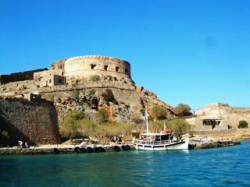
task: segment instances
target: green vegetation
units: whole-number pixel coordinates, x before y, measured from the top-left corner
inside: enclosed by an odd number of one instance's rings
[[[176,106],[174,110],[175,110],[176,114],[181,117],[186,116],[192,115],[191,108],[189,105],[185,104],[180,104]]]
[[[108,122],[109,117],[108,113],[105,109],[101,109],[96,113],[95,118],[96,122],[99,123],[104,123]]]
[[[163,130],[164,128],[165,127],[173,131],[178,139],[179,138],[184,134],[190,132],[191,127],[189,123],[183,119],[172,119],[170,120],[159,120],[150,122],[150,130],[153,131],[158,132]]]
[[[239,128],[248,128],[248,122],[244,120],[243,120],[239,121],[238,129]]]
[[[86,119],[83,112],[78,112],[74,111],[69,113],[64,117],[63,121],[60,125],[60,133],[63,137],[71,139],[77,137],[93,137],[104,143],[110,142],[115,136],[125,139],[131,136],[132,130],[138,130],[144,128],[145,130],[145,125],[142,125],[143,121],[141,118],[140,113],[135,113],[131,116],[134,123],[134,125],[130,125],[124,122],[117,122],[109,120],[107,110],[101,109],[95,114],[95,120]],[[157,120],[164,117],[167,115],[166,111],[164,112],[162,108],[157,107],[155,110],[155,115],[153,121],[150,121],[150,130],[153,132],[157,132],[162,131],[165,127],[172,130],[175,134],[178,139],[184,134],[190,132],[190,125],[183,119],[173,119]]]
[[[121,137],[126,137],[130,136],[132,129],[132,127],[128,124],[124,122],[109,122],[105,123],[96,125],[95,132],[97,137],[105,137],[109,139],[110,141],[114,136]]]
[[[72,138],[81,135],[81,127],[79,123],[79,121],[84,120],[84,116],[85,116],[83,112],[73,111],[64,117],[62,124],[60,126],[60,133],[64,136],[70,138]]]
[[[99,75],[93,75],[92,74],[91,79],[93,82],[97,82],[101,79]]]
[[[74,120],[80,120],[85,118],[85,113],[81,111],[75,111],[71,112],[71,118]]]
[[[73,139],[71,138],[78,137],[95,137],[104,143],[106,143],[113,139],[114,136],[120,137],[124,137],[125,138],[129,136],[132,130],[132,127],[128,124],[124,122],[118,122],[108,121],[105,110],[100,110],[96,115],[101,118],[99,122],[83,118],[81,117],[84,116],[81,112],[72,112],[65,116],[63,121],[60,125],[60,133],[63,137]],[[78,117],[81,116],[80,118]]]
[[[155,120],[159,120],[166,119],[167,117],[167,111],[164,107],[157,105],[156,105],[151,109],[150,113],[151,117]]]

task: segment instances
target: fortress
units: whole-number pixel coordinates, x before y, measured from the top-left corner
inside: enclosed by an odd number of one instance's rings
[[[101,56],[78,56],[80,57],[75,57],[67,59],[60,60],[52,64],[50,69],[42,69],[20,73],[16,73],[8,75],[0,75],[0,84],[4,84],[8,83],[13,82],[28,80],[35,80],[36,84],[42,87],[51,86],[49,87],[60,85],[65,85],[69,83],[74,80],[90,79],[97,75],[105,79],[105,78],[116,77],[116,79],[121,79],[131,81],[130,65],[127,61],[116,58]]]
[[[19,139],[37,144],[44,143],[58,143],[60,123],[64,120],[65,115],[72,111],[82,111],[88,119],[95,120],[95,114],[101,109],[107,110],[110,120],[130,122],[132,125],[136,120],[143,124],[145,107],[150,112],[153,106],[158,105],[163,107],[167,110],[170,117],[177,116],[173,107],[162,101],[152,92],[136,85],[132,79],[131,72],[131,67],[128,61],[116,58],[103,56],[80,56],[61,60],[52,64],[50,68],[40,69],[6,75],[0,75],[0,132],[7,129],[12,134],[16,134],[16,137],[11,140],[15,142]],[[209,105],[196,111],[196,115],[185,119],[192,125],[192,129],[196,132],[226,132],[229,130],[237,129],[240,120],[245,120],[250,123],[250,109],[240,109],[221,104]],[[1,119],[6,124],[4,127],[1,123]]]
[[[135,85],[131,75],[131,68],[129,62],[117,58],[102,56],[80,56],[61,60],[52,64],[50,68],[40,69],[4,75],[0,75],[0,117],[5,118],[7,124],[6,129],[10,128],[13,135],[17,132],[19,138],[26,137],[24,141],[28,140],[37,144],[46,142],[51,143],[58,143],[58,129],[56,128],[64,118],[70,111],[83,111],[87,118],[94,120],[96,112],[100,109],[105,109],[109,114],[110,119],[118,121],[127,121],[133,123],[134,116],[137,116],[143,123],[144,115],[143,111],[147,106],[147,110],[156,105],[160,105],[169,111],[170,115],[175,115],[173,108],[164,102],[158,99],[154,93],[139,86]],[[41,139],[42,136],[36,136],[37,132],[47,138]],[[45,123],[37,123],[42,120]],[[0,132],[3,130],[0,124]],[[27,109],[21,107],[23,104]],[[47,103],[51,103],[50,107]],[[53,106],[55,110],[53,113]]]
[[[73,100],[78,100],[81,96],[85,101],[87,96],[91,95],[98,100],[98,104],[102,107],[104,103],[102,96],[107,89],[112,89],[112,91],[117,100],[121,103],[129,107],[131,111],[136,110],[138,111],[147,105],[160,105],[174,113],[171,106],[160,100],[159,100],[155,94],[141,87],[135,85],[131,75],[131,67],[128,61],[116,58],[104,56],[98,56],[95,55],[91,56],[79,56],[60,60],[52,64],[48,70],[47,68],[5,75],[0,75],[0,97],[6,97],[28,99],[34,98],[34,95],[38,95],[44,99],[58,104],[58,100],[61,101],[70,100],[74,98]]]
[[[127,61],[116,58],[100,56],[83,56],[79,57],[76,57],[67,59],[64,63],[62,62],[57,63],[59,64],[54,64],[53,67],[64,67],[64,72],[66,77],[76,77],[89,76],[97,74],[104,76],[108,76],[107,75],[120,77],[129,78],[131,77],[130,70],[130,65]]]

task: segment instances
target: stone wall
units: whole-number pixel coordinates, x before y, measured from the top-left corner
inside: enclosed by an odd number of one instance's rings
[[[244,120],[248,122],[250,125],[250,108],[235,108],[228,105],[226,104],[217,103],[213,104],[209,104],[201,108],[196,111],[196,117],[194,117],[187,119],[188,122],[193,125],[194,130],[199,131],[219,131],[228,130],[232,128],[237,130],[239,123],[239,121]],[[217,121],[220,123],[213,127],[208,125],[204,125],[204,120],[211,121]]]
[[[29,94],[40,94],[42,98],[52,102],[54,102],[60,120],[68,111],[75,110],[83,110],[89,114],[95,114],[97,108],[108,107],[110,112],[116,120],[123,120],[127,121],[131,120],[133,113],[140,114],[143,119],[143,113],[142,111],[145,107],[150,110],[153,106],[158,105],[162,106],[171,112],[171,114],[175,115],[172,107],[159,99],[157,97],[154,93],[144,89],[143,87],[137,87],[131,77],[131,72],[130,65],[127,61],[116,58],[101,56],[81,56],[60,60],[52,64],[49,70],[33,73],[33,80],[29,80],[13,82],[6,84],[0,86],[0,97],[28,98]],[[115,98],[116,102],[112,103],[106,103],[103,98],[103,93],[107,90],[111,90]],[[95,106],[98,100],[97,106]]]
[[[130,64],[127,61],[115,58],[102,56],[80,56],[78,57],[70,58],[65,61],[64,68],[65,76],[68,77],[76,77],[74,78],[83,77],[89,77],[93,75],[97,75],[104,76],[106,75],[115,76],[119,78],[122,77],[126,77],[131,78],[130,68]]]
[[[54,69],[56,70],[51,70],[43,71],[35,73],[34,74],[33,78],[37,85],[41,86],[39,87],[44,87],[48,86],[52,87],[53,86],[62,85],[66,84],[66,80],[64,76],[63,75],[63,71],[59,69]]]
[[[32,144],[55,144],[60,142],[57,121],[57,115],[56,110],[54,106],[51,102],[45,101],[35,102],[31,102],[22,99],[18,99],[2,98],[0,101],[0,110],[1,120],[0,129],[8,132],[9,139],[8,143],[11,145],[15,145],[19,139],[20,140]]]
[[[47,70],[46,68],[44,69],[40,69],[29,71],[14,73],[6,75],[0,75],[0,85],[2,84],[6,84],[12,82],[20,81],[29,80],[33,80],[33,75],[35,72],[39,72],[42,71]]]

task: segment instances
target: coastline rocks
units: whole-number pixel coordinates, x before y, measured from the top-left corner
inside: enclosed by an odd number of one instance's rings
[[[9,155],[30,154],[28,155],[37,154],[58,154],[77,153],[94,153],[109,152],[113,152],[134,150],[134,146],[132,145],[126,144],[128,145],[108,145],[104,146],[98,145],[100,146],[95,146],[77,147],[72,146],[66,147],[60,147],[54,146],[46,148],[37,147],[33,148],[21,148],[17,147],[5,148],[0,148],[0,155]]]
[[[206,149],[215,148],[226,147],[230,146],[239,145],[240,143],[240,141],[230,140],[219,140],[213,141],[215,140],[205,141],[200,140],[202,141],[191,140],[189,144],[189,148],[190,150],[195,149]]]

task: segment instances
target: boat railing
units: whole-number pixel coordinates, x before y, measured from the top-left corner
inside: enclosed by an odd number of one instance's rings
[[[167,140],[157,141],[143,140],[135,140],[134,143],[141,144],[157,145],[171,143],[175,142],[172,140]]]

